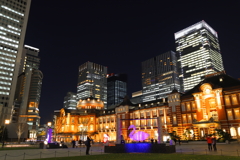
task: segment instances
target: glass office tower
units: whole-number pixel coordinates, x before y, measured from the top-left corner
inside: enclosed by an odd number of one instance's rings
[[[176,50],[179,55],[179,61],[181,68],[180,74],[181,86],[182,91],[186,92],[191,89],[205,78],[205,76],[211,74],[224,71],[224,69],[219,44],[217,32],[211,28],[205,21],[201,21],[197,23],[176,33],[175,32],[175,36]]]
[[[77,101],[79,101],[81,99],[85,99],[90,97],[91,96],[98,99],[102,100],[104,103],[106,109],[107,105],[107,67],[91,62],[86,62],[79,67],[79,72],[77,90]]]
[[[124,98],[127,94],[127,74],[115,74],[111,73],[113,74],[109,74],[107,80],[107,101],[108,109],[111,106],[119,104],[123,101]]]
[[[11,119],[12,109],[13,111],[14,98],[15,90],[17,82],[21,58],[25,35],[28,18],[31,0],[0,0],[0,125],[2,125],[5,119]]]
[[[77,102],[76,97],[77,99],[76,93],[71,92],[67,92],[67,94],[64,98],[64,102],[63,107],[67,109],[74,109],[75,110],[77,106]]]
[[[142,88],[143,86],[142,93],[142,100],[143,102],[166,98],[168,94],[172,92],[175,89],[179,91],[180,89],[180,82],[178,76],[178,72],[177,57],[175,52],[171,51],[165,53],[152,58],[143,62],[142,63]]]

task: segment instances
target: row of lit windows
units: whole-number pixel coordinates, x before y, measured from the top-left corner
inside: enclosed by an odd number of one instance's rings
[[[0,71],[0,74],[6,75],[13,76],[13,73],[6,72]]]
[[[0,76],[0,79],[8,80],[12,80],[12,78],[4,77],[5,76]]]
[[[0,59],[7,61],[14,62],[16,62],[14,61],[16,60],[3,57],[0,57]],[[1,51],[0,53],[1,55]]]
[[[22,16],[24,16],[24,14],[16,11],[6,6],[4,6],[2,5],[1,7],[7,10]]]
[[[0,36],[1,39],[15,43],[19,43],[19,41],[14,40],[10,38],[8,38],[4,36]]]
[[[227,109],[227,112],[228,120],[239,119],[240,119],[240,117],[239,108],[236,108],[232,109]]]
[[[16,58],[16,55],[9,54],[4,52],[0,52],[0,55],[2,55],[10,57]],[[15,60],[14,61],[15,63]]]
[[[0,81],[0,84],[5,85],[11,85],[11,83],[2,81]]]
[[[0,43],[11,46],[17,48],[18,48],[18,45],[15,45],[4,41],[0,41]]]
[[[6,87],[0,86],[0,89],[3,90],[10,90],[10,87]]]
[[[239,104],[238,99],[239,98],[240,100],[240,94],[236,95],[238,94],[234,94],[230,95],[226,95],[224,96],[225,102],[225,104],[226,106],[237,105]]]
[[[12,67],[16,66],[13,64],[0,61],[0,64]]]
[[[4,15],[1,13],[0,12],[0,16],[2,16],[3,17],[11,20],[19,23],[19,20],[12,18],[8,16]]]
[[[0,25],[0,30],[3,30],[17,35],[20,35],[20,33],[7,29],[1,26]]]
[[[15,50],[2,47],[0,47],[0,49],[2,49],[6,51],[12,52],[13,53],[17,53],[17,51]],[[0,26],[0,28],[1,28],[1,27]]]
[[[196,113],[192,113],[194,114],[182,114],[182,123],[184,124],[188,123],[192,123],[193,118],[194,119],[197,119],[197,117]]]
[[[7,68],[9,67],[0,66],[0,69],[3,70],[13,71],[15,69]]]
[[[0,91],[0,94],[3,95],[9,95],[9,92],[6,92]]]
[[[181,103],[181,107],[182,111],[187,111],[196,110],[196,105],[194,101],[193,102]]]

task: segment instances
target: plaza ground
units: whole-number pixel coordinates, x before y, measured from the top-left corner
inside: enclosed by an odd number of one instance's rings
[[[12,150],[1,150],[0,148],[0,159],[10,160],[31,159],[38,159],[47,158],[54,157],[52,158],[59,157],[69,157],[80,156],[85,156],[85,152],[86,148],[84,147],[80,147],[82,148],[77,148],[55,149],[34,149]],[[178,155],[178,160],[179,160],[181,155],[183,160],[184,158],[185,160],[184,155],[209,155],[228,156],[232,156],[232,158],[230,159],[240,158],[240,144],[237,142],[232,143],[228,144],[222,143],[218,143],[217,146],[218,151],[208,151],[206,142],[190,142],[188,143],[184,143],[180,145],[176,144],[176,151]],[[91,155],[105,155],[104,151],[104,147],[100,145],[95,145],[91,147],[90,152]],[[113,154],[116,155],[123,155],[121,154]],[[161,154],[155,154],[157,155],[155,156],[159,155]]]

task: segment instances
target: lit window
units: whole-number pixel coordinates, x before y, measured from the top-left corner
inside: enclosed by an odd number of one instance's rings
[[[175,113],[173,116],[173,124],[177,124],[177,121]]]
[[[183,123],[187,123],[186,115],[184,115],[186,114],[182,115]]]
[[[196,107],[195,102],[192,102],[192,110],[196,110]]]
[[[187,111],[190,111],[191,110],[190,103],[186,103],[187,109]]]
[[[225,101],[226,105],[227,106],[231,106],[231,104],[229,96],[224,96]]]
[[[191,114],[187,114],[188,123],[192,123],[192,119]]]
[[[227,115],[229,120],[233,120],[233,117],[232,110],[230,109],[227,110]]]
[[[237,97],[236,94],[233,94],[232,96],[231,94],[232,100],[233,105],[237,105],[238,103]]]
[[[235,119],[240,119],[239,108],[237,108],[235,109],[234,110]]]

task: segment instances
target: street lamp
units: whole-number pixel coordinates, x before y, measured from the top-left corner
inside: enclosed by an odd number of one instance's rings
[[[50,122],[48,122],[47,125],[49,127],[51,127],[52,123]]]
[[[11,122],[10,121],[9,119],[6,119],[4,125],[3,131],[2,134],[2,139],[1,137],[2,141],[2,149],[4,146],[4,134],[6,126],[7,125]]]

